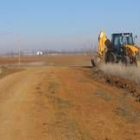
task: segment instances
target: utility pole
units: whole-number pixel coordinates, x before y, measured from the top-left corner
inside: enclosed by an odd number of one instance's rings
[[[18,34],[18,65],[20,68],[21,64],[21,41],[20,34]]]

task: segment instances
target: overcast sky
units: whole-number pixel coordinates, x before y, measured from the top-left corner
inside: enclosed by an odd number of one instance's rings
[[[44,49],[57,49],[55,50],[65,49],[63,50],[82,48],[93,42],[95,46],[97,43],[97,38],[100,30],[105,30],[109,38],[112,32],[132,32],[137,35],[139,40],[140,38],[140,4],[140,0],[116,0],[118,1],[110,0],[74,0],[4,0],[0,2],[0,49],[9,51],[17,49],[19,37],[20,38],[21,44],[23,50]],[[20,37],[17,36],[20,35]]]

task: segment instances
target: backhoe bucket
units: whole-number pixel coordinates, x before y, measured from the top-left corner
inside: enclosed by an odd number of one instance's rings
[[[91,63],[93,67],[97,67],[101,62],[101,58],[99,56],[95,56],[91,59]]]

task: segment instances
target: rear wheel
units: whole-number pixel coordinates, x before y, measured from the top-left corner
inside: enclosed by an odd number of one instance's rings
[[[114,53],[110,52],[109,51],[106,55],[106,62],[109,63],[115,63],[116,61],[116,57]]]

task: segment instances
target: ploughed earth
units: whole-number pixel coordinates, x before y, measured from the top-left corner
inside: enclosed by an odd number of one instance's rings
[[[44,65],[36,66],[26,66],[17,69],[14,67],[8,69],[10,74],[6,73],[0,80],[0,140],[140,140],[140,104],[139,100],[140,90],[140,86],[133,81],[117,76],[106,74],[98,68],[91,68],[89,62],[91,57],[87,56],[54,56],[56,57],[36,58],[37,62],[44,62]],[[7,61],[2,60],[5,65]],[[28,62],[33,62],[33,59]],[[26,64],[28,61],[26,58]]]

